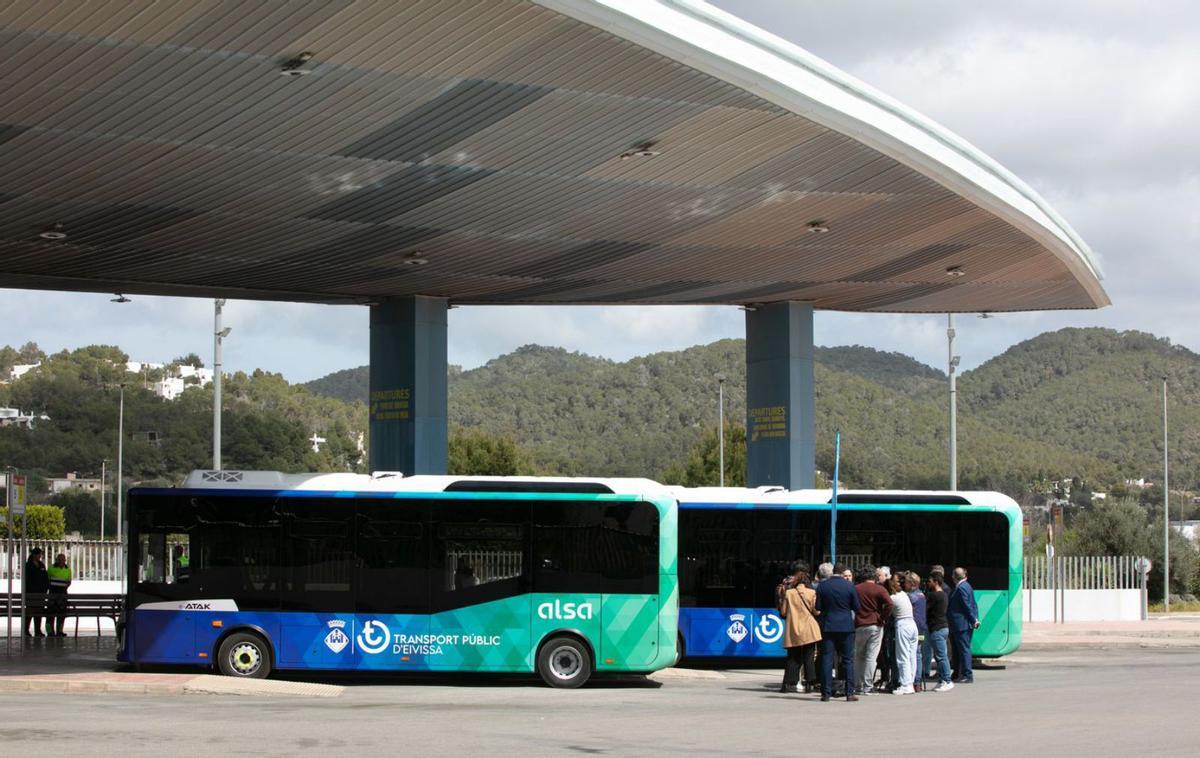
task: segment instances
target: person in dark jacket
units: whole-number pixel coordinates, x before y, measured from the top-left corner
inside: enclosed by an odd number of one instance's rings
[[[973,676],[971,647],[974,630],[980,626],[976,601],[965,568],[957,567],[954,571],[955,586],[949,597],[947,615],[951,638],[957,655],[957,667],[952,681],[968,684],[973,682]]]
[[[847,701],[858,701],[854,688],[854,660],[855,614],[860,608],[859,597],[854,585],[842,578],[841,574],[846,568],[842,565],[833,566],[827,562],[818,567],[819,584],[816,589],[816,608],[819,613],[822,637],[822,702],[831,700],[833,689],[833,662],[835,654],[840,657]]]
[[[25,565],[23,577],[25,596],[44,595],[49,592],[50,584],[49,575],[43,559],[43,552],[41,548],[35,547],[30,553]],[[25,637],[44,637],[43,624],[43,617],[39,615],[32,615],[27,612],[26,618]]]

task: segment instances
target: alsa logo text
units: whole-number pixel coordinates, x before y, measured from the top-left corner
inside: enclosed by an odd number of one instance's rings
[[[547,620],[573,620],[577,619],[588,620],[594,618],[594,608],[592,604],[587,602],[581,603],[563,602],[559,600],[539,604],[537,608],[537,614],[539,618]]]

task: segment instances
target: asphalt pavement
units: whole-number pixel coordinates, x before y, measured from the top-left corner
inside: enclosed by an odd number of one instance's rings
[[[551,690],[529,677],[332,678],[321,681],[345,686],[335,698],[292,698],[215,694],[61,694],[0,691],[0,742],[6,754],[163,755],[163,751],[231,755],[517,755],[606,754],[629,755],[990,755],[1194,756],[1200,741],[1200,724],[1194,716],[1195,695],[1200,681],[1200,649],[1087,649],[1019,652],[1000,666],[977,669],[976,683],[944,694],[872,695],[856,703],[819,701],[815,696],[779,694],[777,669],[713,669],[662,672],[653,679],[627,677],[594,683],[578,691]],[[77,656],[83,672],[111,667],[99,642]],[[0,675],[25,675],[45,669],[29,658],[23,665],[16,657],[0,658]]]

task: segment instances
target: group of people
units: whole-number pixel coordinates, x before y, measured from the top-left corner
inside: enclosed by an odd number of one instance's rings
[[[821,563],[814,581],[805,562],[795,562],[793,573],[777,587],[778,610],[785,621],[783,642],[787,655],[781,692],[799,692],[801,672],[805,692],[817,691],[816,671],[819,665],[821,701],[844,695],[848,701],[858,701],[858,696],[879,692],[906,695],[922,691],[932,663],[936,663],[937,692],[947,692],[958,683],[973,683],[971,644],[974,630],[979,627],[978,607],[964,567],[953,569],[953,583],[948,583],[943,567],[934,565],[924,583],[914,571],[892,573],[888,567],[866,566],[856,574],[842,564]],[[843,691],[835,693],[834,665],[844,683]]]
[[[66,597],[72,576],[65,554],[59,553],[50,567],[46,566],[43,559],[44,553],[41,548],[35,546],[26,560],[23,579],[26,598],[41,595],[46,595],[46,615],[27,613],[24,632],[26,637],[65,637],[65,621]],[[43,631],[43,619],[45,623],[45,631]]]

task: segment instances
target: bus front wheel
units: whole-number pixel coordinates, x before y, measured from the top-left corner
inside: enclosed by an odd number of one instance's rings
[[[220,646],[218,657],[218,665],[220,672],[224,675],[242,678],[261,679],[268,677],[272,670],[270,650],[264,639],[256,634],[245,632],[236,632],[225,639]]]
[[[581,686],[589,679],[592,672],[591,656],[585,645],[575,637],[559,636],[550,639],[542,647],[538,656],[538,672],[544,681],[552,687],[561,688],[576,688]]]

